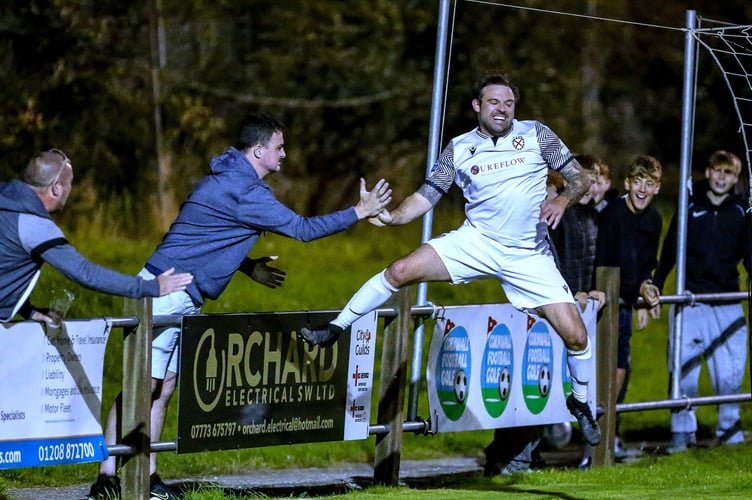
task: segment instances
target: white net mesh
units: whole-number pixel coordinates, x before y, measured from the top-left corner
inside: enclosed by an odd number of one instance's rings
[[[740,125],[739,132],[744,145],[747,174],[747,179],[752,179],[752,173],[750,143],[752,136],[752,25],[725,25],[706,28],[701,28],[694,31],[694,36],[698,43],[708,51],[720,70],[731,94]],[[752,183],[750,183],[750,199],[752,204]]]

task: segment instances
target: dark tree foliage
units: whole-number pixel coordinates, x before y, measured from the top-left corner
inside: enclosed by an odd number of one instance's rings
[[[78,184],[93,200],[118,199],[122,193],[153,197],[158,167],[170,188],[168,193],[178,204],[207,170],[209,159],[233,143],[234,128],[245,113],[260,109],[278,116],[286,125],[287,158],[281,175],[271,179],[277,195],[293,208],[313,214],[352,204],[358,178],[387,177],[395,186],[398,199],[412,191],[424,177],[439,2],[424,0],[303,0],[277,1],[199,0],[191,2],[172,0],[6,0],[0,8],[0,151],[3,180],[14,176],[35,149],[61,147],[73,157]],[[690,7],[704,18],[742,24],[752,17],[752,9],[746,1],[659,2],[643,0],[517,0],[501,4],[459,1],[454,6],[442,143],[476,124],[470,108],[470,86],[481,72],[495,68],[509,73],[523,91],[517,117],[538,119],[553,127],[574,151],[586,149],[607,159],[616,173],[637,153],[654,154],[674,173],[679,163],[685,14]],[[742,153],[730,96],[716,67],[701,53],[694,148],[700,167],[713,149],[724,148]],[[160,115],[166,155],[158,162],[151,72],[157,63],[161,85]],[[149,10],[161,5],[161,62],[151,60]]]

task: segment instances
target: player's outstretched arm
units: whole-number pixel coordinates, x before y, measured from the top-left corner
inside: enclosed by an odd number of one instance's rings
[[[401,225],[408,223],[429,211],[433,206],[429,200],[419,193],[416,192],[405,198],[392,212],[385,209],[376,216],[368,220],[376,226]]]
[[[354,207],[359,220],[375,216],[384,209],[391,201],[391,195],[392,191],[389,187],[389,184],[384,179],[380,179],[371,191],[367,191],[365,179],[360,178],[360,199],[358,204]]]
[[[562,168],[559,172],[565,179],[565,187],[558,195],[551,199],[546,199],[541,206],[541,215],[540,219],[553,229],[557,228],[560,221],[566,208],[578,202],[583,195],[589,190],[595,179],[588,171],[584,170],[576,160],[572,159],[567,165]]]

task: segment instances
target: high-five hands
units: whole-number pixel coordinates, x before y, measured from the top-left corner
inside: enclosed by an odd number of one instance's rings
[[[376,226],[381,227],[387,226],[392,224],[393,220],[391,213],[387,209],[383,209],[377,216],[368,218],[368,222]]]

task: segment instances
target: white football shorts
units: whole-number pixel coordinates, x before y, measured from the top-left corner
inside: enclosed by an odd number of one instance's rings
[[[181,327],[154,327],[153,331],[152,348],[152,378],[164,379],[167,371],[178,373],[178,356],[177,349]],[[178,291],[159,297],[153,297],[152,302],[152,315],[193,315],[200,314],[201,309],[194,304],[189,294],[185,291]],[[142,269],[139,276],[146,280],[155,279],[155,276],[146,269]]]
[[[449,272],[452,284],[464,284],[475,280],[495,277],[500,281],[509,302],[516,308],[523,310],[556,303],[574,303],[573,295],[558,269],[546,241],[540,242],[536,249],[508,246],[486,236],[470,224],[466,222],[457,229],[433,238],[427,242],[438,254]]]

